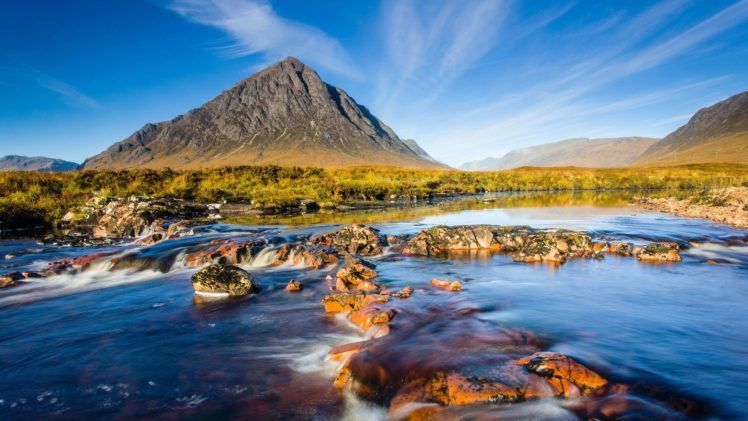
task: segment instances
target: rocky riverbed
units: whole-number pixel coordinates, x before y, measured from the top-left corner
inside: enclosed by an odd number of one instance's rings
[[[667,198],[658,198],[648,197],[636,199],[636,203],[646,209],[686,217],[707,219],[714,222],[727,224],[741,228],[748,228],[748,187],[731,187],[724,189],[695,193],[686,198],[671,197]]]
[[[508,419],[683,419],[726,418],[741,414],[740,380],[748,365],[738,354],[746,328],[739,281],[745,277],[747,232],[650,214],[631,216],[627,208],[616,212],[576,209],[563,218],[564,209],[546,209],[543,218],[527,210],[470,212],[374,226],[357,224],[308,227],[245,227],[220,224],[179,224],[178,236],[168,223],[158,237],[146,229],[135,239],[112,238],[112,242],[88,246],[14,241],[0,242],[0,251],[7,255],[0,278],[0,311],[9,327],[0,336],[3,347],[0,413],[12,416],[170,416],[351,419],[503,418]],[[527,225],[489,224],[483,220],[523,222]],[[715,368],[711,361],[734,361],[730,367]]]

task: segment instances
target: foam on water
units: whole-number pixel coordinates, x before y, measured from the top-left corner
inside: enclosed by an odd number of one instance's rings
[[[72,294],[152,280],[164,275],[160,272],[149,270],[128,270],[110,271],[104,268],[107,264],[101,264],[101,266],[89,269],[80,273],[65,273],[45,278],[32,278],[22,285],[3,291],[0,295],[0,307],[26,303]]]

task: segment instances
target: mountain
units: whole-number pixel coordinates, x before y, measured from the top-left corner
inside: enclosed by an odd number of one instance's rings
[[[432,157],[422,148],[418,145],[416,141],[412,139],[402,139],[402,142],[417,155],[421,157],[431,161],[438,162]]]
[[[124,140],[116,143],[103,152],[85,161],[83,165],[85,169],[118,169],[138,167],[159,168],[200,168],[233,165],[255,165],[266,164],[335,167],[358,165],[394,165],[408,167],[447,167],[420,155],[405,143],[387,126],[341,89],[324,83],[315,71],[292,56],[243,80],[200,107],[169,121],[147,125]]]
[[[13,171],[20,170],[25,171],[58,172],[71,171],[78,168],[79,164],[72,162],[58,159],[43,157],[30,157],[14,155],[9,155],[0,158],[0,171]]]
[[[525,166],[548,167],[574,166],[596,168],[621,167],[628,166],[633,162],[646,150],[656,143],[657,139],[641,137],[625,137],[621,138],[607,138],[599,139],[575,138],[511,151],[500,158],[488,158],[463,164],[460,168],[466,170],[482,171],[489,170],[500,170]]]
[[[734,96],[698,111],[686,124],[667,136],[658,143],[653,145],[636,161],[634,165],[659,165],[715,162],[748,163],[748,91]]]

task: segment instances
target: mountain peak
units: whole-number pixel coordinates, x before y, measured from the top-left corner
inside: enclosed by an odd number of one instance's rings
[[[396,165],[412,167],[445,167],[402,141],[391,129],[360,105],[343,90],[325,83],[314,70],[293,57],[288,57],[246,78],[200,107],[170,121],[147,125],[141,130],[84,163],[84,168],[119,168],[148,167],[199,168],[232,165],[261,165],[265,164],[334,167],[357,165]]]

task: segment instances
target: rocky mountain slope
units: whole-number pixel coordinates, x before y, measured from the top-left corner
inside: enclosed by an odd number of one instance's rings
[[[659,165],[718,162],[743,163],[748,163],[748,92],[744,92],[700,110],[686,124],[667,136],[661,141],[653,145],[640,157],[636,160],[635,165]]]
[[[499,158],[488,158],[463,164],[460,168],[466,170],[482,171],[493,170],[500,170],[525,166],[548,167],[574,166],[596,168],[621,167],[628,166],[638,158],[643,152],[656,143],[658,139],[641,137],[626,137],[598,139],[578,138],[514,150]]]
[[[31,157],[15,155],[8,155],[0,158],[0,171],[13,171],[17,170],[26,171],[57,172],[71,171],[78,168],[79,164],[72,162],[59,159],[44,157]]]
[[[387,126],[342,90],[323,82],[315,71],[294,58],[290,57],[243,80],[204,105],[170,121],[147,125],[126,139],[84,162],[84,169],[117,169],[138,167],[159,168],[200,168],[233,165],[257,165],[266,164],[335,167],[358,165],[393,165],[409,167],[445,167],[443,165],[425,157],[411,145],[405,143]]]

